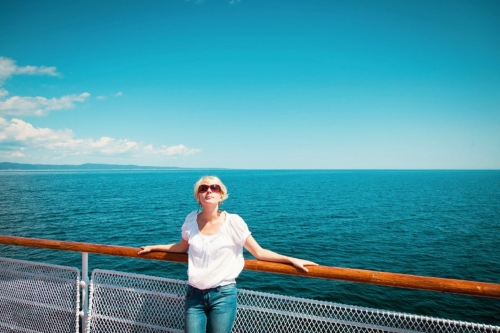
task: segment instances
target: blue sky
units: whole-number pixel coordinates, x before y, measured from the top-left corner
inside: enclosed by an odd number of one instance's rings
[[[287,169],[500,169],[500,1],[262,1],[256,0],[206,1],[31,1],[3,0],[0,6],[0,161],[51,164],[107,163],[204,168]]]

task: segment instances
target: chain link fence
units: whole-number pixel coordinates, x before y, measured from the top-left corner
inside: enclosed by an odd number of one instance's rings
[[[79,294],[80,271],[75,268],[0,258],[0,332],[42,332],[46,333],[63,332],[79,332],[79,313],[80,301]]]
[[[437,332],[470,333],[475,332],[500,333],[500,327],[421,316],[346,305],[239,289],[238,294],[238,310],[233,332],[248,333],[371,332]],[[105,270],[94,269],[90,285],[89,314],[84,330],[88,333],[108,333],[125,332],[144,333],[183,332],[184,326],[183,306],[187,285],[185,281]],[[7,332],[79,332],[80,298],[80,271],[75,268],[0,258],[0,333]]]
[[[465,333],[480,332],[500,332],[500,327],[462,322],[345,305],[321,301],[284,296],[239,289],[237,317],[232,332],[251,333],[268,333],[357,332],[461,332]],[[89,325],[88,332],[139,332],[144,333],[183,332],[183,306],[187,282],[176,280],[104,270],[94,270],[92,275]]]

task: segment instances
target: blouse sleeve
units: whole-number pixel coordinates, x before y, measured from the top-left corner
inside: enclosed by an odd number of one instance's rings
[[[185,240],[189,241],[191,233],[192,226],[193,224],[193,220],[196,221],[195,216],[196,218],[196,211],[195,213],[194,211],[187,215],[187,216],[181,228],[182,234],[182,238]]]
[[[231,214],[229,219],[231,228],[231,232],[233,239],[237,244],[242,246],[245,244],[246,240],[251,233],[246,223],[245,222],[239,215],[235,214]]]

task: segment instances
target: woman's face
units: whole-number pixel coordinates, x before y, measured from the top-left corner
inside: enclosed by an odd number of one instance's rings
[[[212,183],[204,183],[199,186],[198,191],[198,199],[200,203],[200,204],[204,205],[205,204],[216,204],[218,205],[221,201],[222,196],[221,189],[220,185]]]

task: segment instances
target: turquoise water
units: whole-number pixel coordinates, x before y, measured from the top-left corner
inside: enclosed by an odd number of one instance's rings
[[[201,175],[217,174],[228,187],[230,197],[223,205],[224,210],[242,215],[257,240],[262,246],[281,253],[313,260],[323,265],[355,268],[500,283],[500,171],[322,171],[174,170],[168,171],[0,172],[0,234],[137,247],[142,245],[175,242],[180,238],[180,228],[186,215],[198,207],[191,193],[193,185]],[[358,284],[244,271],[237,282],[241,288],[388,310],[489,324],[500,325],[500,300]],[[102,268],[181,279],[186,279],[186,266],[182,264],[94,255],[89,256],[90,268]],[[0,245],[0,256],[81,267],[81,254]]]

